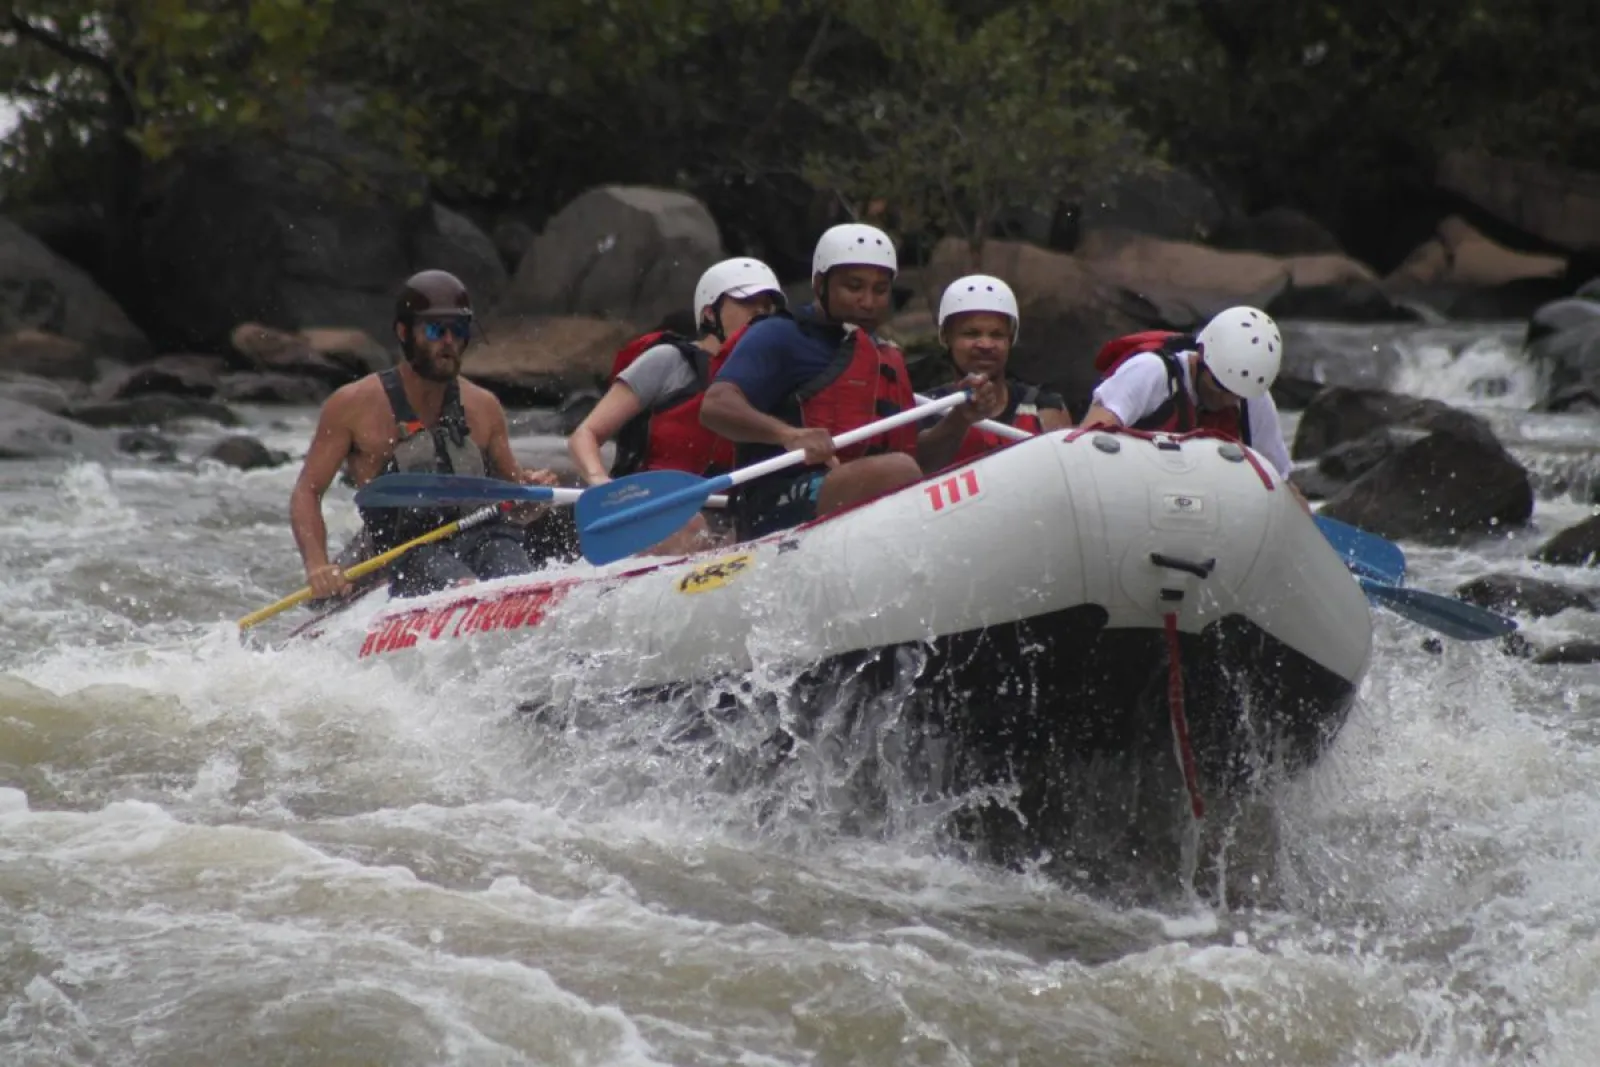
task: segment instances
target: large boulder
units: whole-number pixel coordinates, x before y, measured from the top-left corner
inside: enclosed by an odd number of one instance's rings
[[[1331,386],[1319,392],[1301,415],[1291,447],[1291,455],[1297,460],[1316,458],[1343,444],[1367,438],[1376,431],[1394,427],[1402,427],[1427,433],[1439,432],[1476,440],[1486,445],[1498,446],[1490,426],[1481,417],[1452,407],[1440,401],[1400,395],[1380,390]]]
[[[1534,553],[1533,558],[1539,561],[1556,565],[1589,566],[1600,565],[1600,515],[1596,515],[1557,533]]]
[[[13,222],[0,217],[0,335],[29,330],[58,335],[83,346],[91,359],[96,356],[121,361],[136,360],[150,355],[150,343],[116,303],[81,270],[67,262]]]
[[[1436,183],[1441,188],[1455,194],[1498,219],[1549,245],[1575,252],[1600,248],[1600,174],[1539,162],[1504,159],[1479,152],[1461,150],[1444,153],[1437,166]]]
[[[980,262],[974,263],[967,242],[948,237],[936,245],[923,277],[929,304],[935,306],[945,287],[959,276],[980,271],[1006,279],[1017,295],[1022,322],[1020,340],[1011,358],[1009,370],[1019,378],[1060,391],[1074,412],[1084,411],[1095,379],[1093,358],[1100,345],[1111,338],[1149,325],[1149,320],[1136,317],[1123,307],[1114,288],[1104,284],[1084,261],[1071,254],[1051,252],[1023,242],[989,241],[983,245]],[[933,314],[922,312],[929,332],[933,329]]]
[[[393,365],[393,355],[364,331],[335,328],[310,329],[292,333],[255,323],[241,323],[231,332],[230,341],[236,364],[244,369],[313,376],[335,385],[344,384]]]
[[[94,354],[85,343],[52,333],[29,328],[0,336],[0,371],[66,381],[87,381],[93,379],[98,368]]]
[[[1456,319],[1498,319],[1523,317],[1539,304],[1560,294],[1566,286],[1567,261],[1561,257],[1516,251],[1489,238],[1457,215],[1442,219],[1432,237],[1417,247],[1383,282],[1386,290],[1397,297],[1421,299]]]
[[[1600,293],[1593,297],[1585,297],[1580,290],[1580,294],[1555,300],[1541,306],[1533,311],[1529,317],[1525,337],[1525,344],[1531,344],[1536,341],[1582,326],[1600,322]]]
[[[468,349],[462,373],[490,390],[508,405],[558,405],[574,390],[604,386],[616,351],[635,334],[628,325],[594,317],[533,318],[503,323],[486,331],[486,339]]]
[[[1594,597],[1585,591],[1543,579],[1514,574],[1496,573],[1474,579],[1456,588],[1455,598],[1493,610],[1499,610],[1536,618],[1552,616],[1570,609],[1594,612],[1597,607]]]
[[[1229,219],[1228,207],[1212,186],[1187,169],[1159,164],[1097,184],[1078,200],[1077,224],[1084,235],[1100,230],[1134,231],[1154,237],[1180,241],[1205,241]]]
[[[1433,432],[1382,462],[1335,495],[1323,508],[1321,513],[1392,539],[1415,540],[1431,544],[1456,544],[1476,537],[1523,526],[1532,513],[1535,498],[1529,473],[1493,437],[1463,436],[1448,432]]]
[[[1086,236],[1075,253],[1101,285],[1131,312],[1148,322],[1178,329],[1197,329],[1218,312],[1236,304],[1265,308],[1290,286],[1290,269],[1282,259],[1258,254],[1217,250],[1193,242],[1166,240],[1128,231],[1101,230]]]
[[[63,414],[74,401],[81,390],[68,390],[60,381],[24,374],[0,372],[0,399],[13,401],[54,414]]]
[[[1283,206],[1272,208],[1253,216],[1229,219],[1212,233],[1209,242],[1215,247],[1236,251],[1254,252],[1283,257],[1343,254],[1343,249],[1334,234],[1313,218],[1295,209]]]
[[[609,185],[587,191],[556,214],[525,255],[494,314],[497,319],[527,316],[610,316],[641,324],[652,324],[669,312],[690,305],[700,273],[724,256],[719,229],[703,203],[686,193],[650,187]]]
[[[1592,397],[1592,403],[1600,403],[1600,314],[1589,314],[1585,307],[1591,301],[1574,298],[1548,305],[1538,310],[1530,321],[1524,357],[1539,369],[1541,386],[1540,397],[1535,406],[1539,410],[1564,410]]]
[[[220,381],[228,368],[224,357],[201,354],[169,354],[146,363],[125,368],[101,381],[95,391],[95,399],[120,399],[151,393],[161,393],[178,396],[213,397],[218,391]]]
[[[13,400],[0,398],[0,459],[71,458],[106,461],[118,454],[115,435]]]
[[[427,177],[386,148],[362,140],[346,129],[357,104],[324,92],[282,140],[239,138],[186,151],[150,170],[143,227],[144,305],[155,329],[174,347],[222,351],[235,324],[249,320],[286,330],[332,326],[351,327],[381,338],[390,333],[395,290],[408,274],[445,262],[486,291],[476,294],[483,307],[494,303],[501,274],[489,241],[469,221],[430,203]]]
[[[509,275],[494,241],[467,217],[436,203],[431,208],[431,225],[421,229],[415,237],[414,263],[421,268],[445,270],[459,277],[471,293],[476,306],[485,310],[493,308],[503,295]]]

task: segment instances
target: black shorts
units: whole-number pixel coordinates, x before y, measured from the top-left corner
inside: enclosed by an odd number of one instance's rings
[[[821,485],[828,472],[822,468],[805,468],[796,473],[782,472],[759,479],[742,488],[735,496],[735,529],[739,540],[750,540],[799,525],[816,517]]]

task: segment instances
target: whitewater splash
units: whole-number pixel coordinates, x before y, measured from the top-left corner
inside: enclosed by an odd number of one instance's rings
[[[1596,765],[1600,686],[1591,667],[1535,667],[1484,644],[1426,649],[1414,626],[1379,615],[1377,654],[1354,715],[1325,762],[1275,796],[1277,886],[1267,907],[1224,911],[1181,896],[1149,909],[1079,892],[1035,869],[1006,870],[965,857],[937,828],[947,814],[905,781],[864,796],[850,771],[869,762],[913,768],[892,701],[854,718],[842,699],[807,736],[783,702],[787,676],[756,673],[743,688],[663,707],[606,705],[574,669],[557,681],[558,708],[539,719],[517,712],[516,663],[474,675],[412,677],[382,664],[359,672],[313,646],[241,645],[230,621],[302,584],[284,516],[294,470],[9,465],[0,476],[0,1062],[48,1064],[1002,1063],[1588,1065],[1600,1035]],[[1542,575],[1595,591],[1596,573],[1535,567],[1525,555],[1540,538],[1588,513],[1581,496],[1542,485],[1534,534],[1457,549],[1408,548],[1416,584],[1442,591],[1493,568]],[[1521,413],[1512,387],[1498,396],[1441,395],[1487,416],[1524,462],[1560,464],[1600,449],[1593,422]],[[298,454],[310,434],[311,413],[249,412],[252,428]],[[1600,635],[1593,615],[1572,611],[1526,624],[1532,637]],[[334,488],[326,506],[336,541],[354,531],[348,489]],[[1482,370],[1420,375],[1446,393],[1488,376],[1493,360]],[[769,765],[763,745],[789,726],[791,758]],[[758,716],[697,714],[728,701],[761,710]],[[187,456],[205,445],[204,431],[183,439]]]

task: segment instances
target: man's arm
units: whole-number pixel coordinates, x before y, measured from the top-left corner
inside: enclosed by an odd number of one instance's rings
[[[322,497],[353,448],[354,441],[351,420],[353,386],[347,386],[335,392],[323,407],[313,439],[290,497],[290,519],[292,532],[314,594],[318,599],[349,589],[349,584],[335,566],[328,562],[326,528],[321,509]]]
[[[1079,428],[1086,429],[1101,427],[1116,428],[1124,425],[1121,419],[1097,401],[1092,403],[1084,418],[1079,424]]]
[[[989,381],[984,375],[973,374],[968,376],[959,383],[960,387],[974,389],[974,398],[944,414],[934,426],[918,434],[915,459],[923,472],[930,472],[942,469],[954,460],[969,430],[979,421],[1004,413],[1004,403],[999,384]]]

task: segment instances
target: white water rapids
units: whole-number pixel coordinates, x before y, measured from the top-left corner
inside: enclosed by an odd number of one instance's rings
[[[1600,1024],[1600,667],[1531,665],[1488,642],[1423,651],[1424,630],[1381,615],[1373,665],[1352,718],[1324,761],[1277,797],[1282,890],[1262,908],[1226,909],[1184,896],[1150,909],[1079,895],[1033,872],[1001,871],[946,847],[932,817],[901,809],[861,832],[818,771],[735,790],[709,784],[704,750],[661,745],[657,707],[577,707],[567,724],[527,722],[497,676],[414,679],[313,646],[242,646],[231,621],[303,584],[285,513],[296,465],[253,473],[127,461],[126,465],[0,463],[0,1063],[23,1065],[511,1064],[1364,1065],[1594,1064]],[[1526,554],[1549,534],[1584,517],[1600,439],[1594,417],[1526,414],[1534,386],[1507,329],[1327,330],[1327,345],[1358,351],[1384,339],[1404,355],[1389,387],[1477,409],[1541,481],[1534,531],[1461,550],[1407,546],[1415,584],[1441,591],[1492,569],[1542,575],[1600,593],[1600,571],[1535,567]],[[250,431],[298,456],[309,438],[313,411],[246,410]],[[1600,634],[1600,616],[1572,611],[1524,625],[1539,642]],[[349,489],[335,489],[325,505],[336,544],[356,528]],[[192,457],[221,431],[196,425],[181,440]]]

